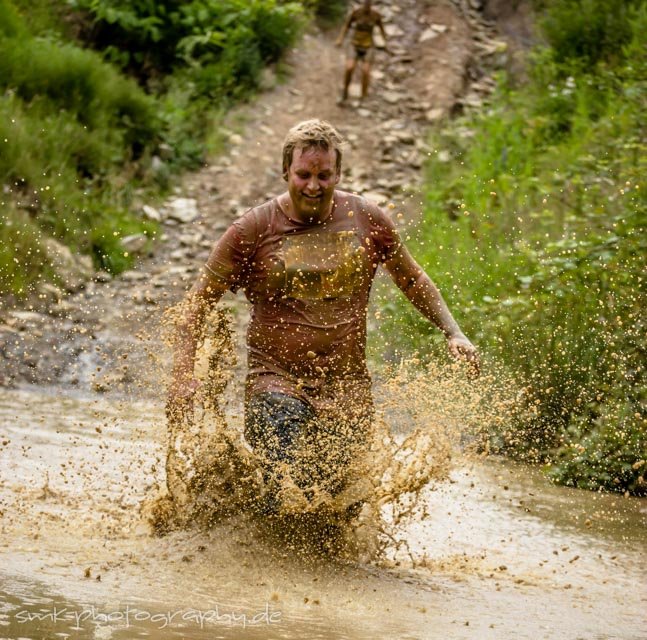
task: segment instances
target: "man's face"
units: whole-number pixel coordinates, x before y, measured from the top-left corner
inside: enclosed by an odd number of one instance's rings
[[[336,153],[333,149],[325,150],[319,147],[309,147],[307,148],[296,148],[293,153],[292,161],[287,174],[288,190],[295,214],[300,221],[314,223],[323,221],[329,215],[335,187],[339,181],[340,177],[336,167]]]

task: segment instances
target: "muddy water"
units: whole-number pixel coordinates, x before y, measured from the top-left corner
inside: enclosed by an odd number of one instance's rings
[[[98,397],[64,397],[39,391],[0,391],[0,638],[352,638],[646,638],[647,585],[645,581],[647,505],[644,501],[553,487],[537,474],[490,459],[474,464],[457,462],[449,480],[424,489],[420,498],[429,516],[402,521],[396,528],[385,559],[376,566],[307,555],[284,541],[273,540],[258,522],[236,517],[205,531],[175,532],[161,538],[151,536],[140,506],[163,484],[164,422],[159,403],[136,403]]]

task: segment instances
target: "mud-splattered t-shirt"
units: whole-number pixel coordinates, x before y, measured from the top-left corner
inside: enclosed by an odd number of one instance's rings
[[[292,220],[281,208],[276,198],[247,212],[227,230],[215,246],[208,262],[210,271],[225,282],[232,291],[242,288],[252,305],[251,318],[247,336],[248,352],[247,395],[268,391],[278,391],[311,401],[327,388],[345,380],[359,383],[368,388],[369,380],[365,362],[366,316],[370,288],[378,265],[392,257],[400,249],[400,239],[392,221],[383,211],[363,198],[341,191],[335,191],[332,213],[323,223],[314,225]]]
[[[354,29],[351,41],[353,46],[362,49],[369,49],[374,45],[373,36],[374,28],[381,23],[381,15],[377,12],[373,10],[367,11],[363,8],[359,8],[352,13],[351,22],[354,26]]]

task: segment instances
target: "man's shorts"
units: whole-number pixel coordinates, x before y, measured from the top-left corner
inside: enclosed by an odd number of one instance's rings
[[[244,436],[259,457],[264,470],[266,481],[280,480],[286,465],[294,482],[303,489],[317,485],[334,495],[343,485],[349,468],[357,458],[358,453],[366,442],[366,426],[371,417],[360,410],[358,414],[341,420],[337,417],[320,415],[307,403],[297,398],[277,392],[263,392],[252,396],[246,404]]]
[[[247,404],[245,419],[245,438],[256,452],[260,453],[270,462],[293,462],[300,435],[308,429],[310,424],[315,418],[315,413],[311,406],[297,398],[276,392],[264,392],[251,397]]]
[[[374,50],[373,46],[368,48],[351,45],[349,49],[348,56],[349,58],[353,58],[360,62],[364,62],[368,63],[372,62]]]

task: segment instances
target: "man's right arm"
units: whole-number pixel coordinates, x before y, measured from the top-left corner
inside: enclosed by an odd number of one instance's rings
[[[227,284],[210,273],[206,266],[180,306],[173,346],[173,365],[167,400],[167,415],[170,421],[174,423],[192,417],[194,397],[199,385],[194,376],[194,369],[197,344],[202,332],[207,311],[217,303],[228,288]]]
[[[352,10],[348,15],[340,33],[336,41],[336,46],[341,46],[346,35],[354,19],[354,14]]]
[[[199,385],[194,375],[195,356],[198,343],[203,333],[204,321],[208,312],[221,298],[227,290],[234,290],[238,287],[240,274],[244,268],[249,254],[253,248],[253,238],[248,238],[247,225],[254,224],[255,218],[244,218],[236,224],[232,224],[215,244],[201,273],[178,310],[177,315],[173,354],[173,365],[167,403],[167,414],[171,423],[191,418],[194,397]]]

